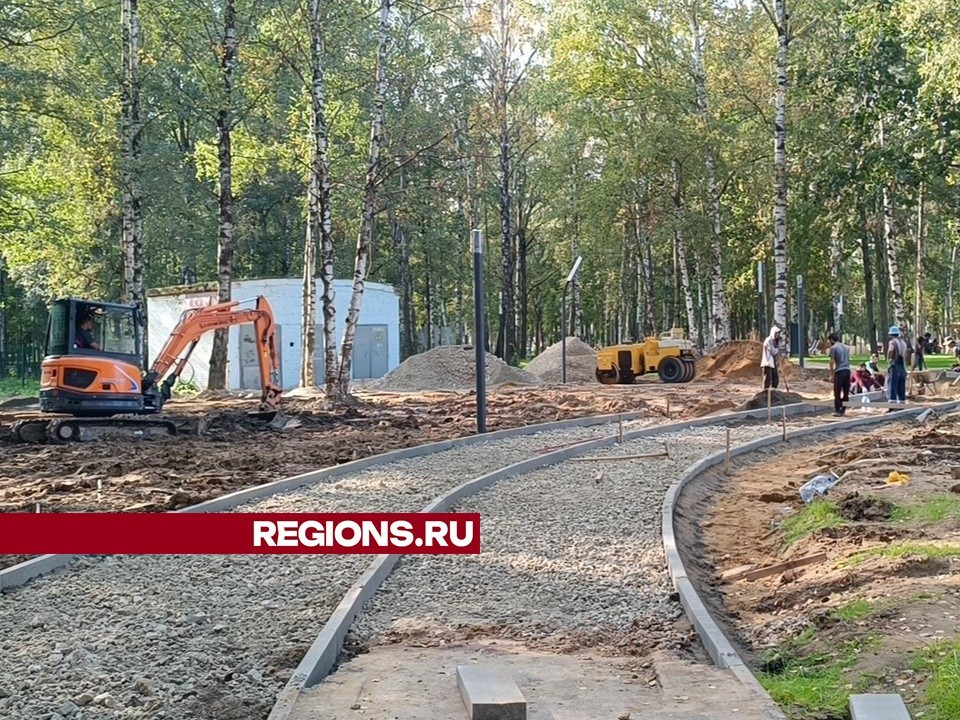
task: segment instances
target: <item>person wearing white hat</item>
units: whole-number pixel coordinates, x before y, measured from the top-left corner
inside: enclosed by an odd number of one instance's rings
[[[763,378],[763,389],[773,388],[774,389],[778,388],[779,382],[779,377],[778,366],[779,356],[782,352],[781,339],[781,331],[778,326],[773,325],[770,330],[768,337],[764,341],[762,347],[761,360],[760,364]]]
[[[888,333],[890,338],[886,354],[888,362],[888,394],[890,403],[905,403],[907,373],[906,369],[905,360],[907,349],[906,343],[901,339],[901,332],[899,326],[890,326]],[[894,410],[891,408],[888,412]]]

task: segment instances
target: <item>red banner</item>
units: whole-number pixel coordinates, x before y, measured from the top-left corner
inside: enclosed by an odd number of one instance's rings
[[[42,514],[0,513],[0,554],[428,554],[478,554],[480,550],[480,517],[478,513],[337,513],[317,514],[295,513],[271,514],[237,513],[52,513]]]

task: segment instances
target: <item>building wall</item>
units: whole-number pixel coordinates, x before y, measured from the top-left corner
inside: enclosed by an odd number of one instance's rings
[[[301,280],[288,278],[239,280],[233,283],[232,295],[235,300],[252,301],[259,295],[265,296],[270,303],[278,326],[282,383],[285,390],[299,385],[301,342]],[[182,292],[175,288],[148,296],[148,346],[150,362],[154,361],[185,310],[216,303],[216,292]],[[365,288],[359,322],[363,325],[385,325],[387,330],[388,371],[399,365],[399,300],[392,286],[367,282]],[[201,338],[181,377],[185,380],[193,379],[200,388],[206,388],[213,337],[212,331]],[[240,349],[241,331],[250,326],[234,326],[229,329],[228,352],[228,387],[238,390],[241,386]],[[352,280],[334,280],[338,352],[352,289]],[[321,330],[318,326],[317,337],[317,355],[323,354],[323,342]],[[322,309],[317,296],[317,322],[322,326]],[[317,286],[322,293],[322,284],[318,282]]]

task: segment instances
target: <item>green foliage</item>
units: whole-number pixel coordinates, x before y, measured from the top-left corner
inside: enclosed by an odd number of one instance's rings
[[[833,619],[844,622],[854,622],[868,616],[873,612],[874,608],[870,601],[859,599],[846,604],[831,611],[830,616]]]
[[[759,673],[758,680],[780,706],[795,708],[811,713],[833,713],[842,717],[846,711],[849,691],[846,687],[850,681],[845,674],[856,662],[858,653],[869,639],[859,639],[845,642],[835,651],[830,653],[810,650],[810,646],[815,638],[815,630],[809,629],[796,638],[789,640],[763,657],[765,672]]]
[[[785,545],[789,546],[804,538],[826,529],[837,527],[846,523],[838,513],[836,503],[825,500],[816,500],[796,514],[785,519],[782,524]]]
[[[920,504],[896,507],[891,515],[891,519],[898,522],[908,522],[935,523],[950,519],[960,518],[960,498],[949,495],[942,495],[926,498]]]
[[[924,561],[946,558],[960,557],[960,546],[940,546],[911,542],[872,548],[855,554],[842,563],[847,567],[856,567],[871,558],[879,558],[894,560],[909,557]]]
[[[923,717],[927,720],[950,720],[960,716],[960,641],[954,640],[936,643],[915,653],[911,663],[914,670],[929,672],[931,677],[925,688],[922,700],[919,704],[923,711]]]
[[[11,377],[6,378],[0,378],[0,401],[13,397],[30,397],[39,396],[39,381],[32,378],[26,378],[23,382],[19,378]]]

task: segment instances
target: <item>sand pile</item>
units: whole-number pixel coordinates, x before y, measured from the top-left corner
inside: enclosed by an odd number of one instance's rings
[[[377,389],[382,391],[413,392],[439,390],[468,390],[476,388],[475,348],[467,346],[441,346],[407,359],[377,383]],[[487,388],[505,384],[530,385],[543,384],[539,377],[511,366],[493,355],[485,353],[485,375]]]
[[[567,382],[595,382],[596,360],[596,352],[592,347],[575,337],[568,337],[566,346],[567,364]],[[562,361],[563,351],[561,342],[557,342],[549,347],[533,359],[525,368],[526,372],[532,373],[547,383],[560,383],[562,379]]]
[[[731,341],[719,347],[716,351],[697,360],[697,379],[761,380],[762,375],[760,364],[763,343],[757,341]],[[780,359],[780,373],[790,379],[804,379],[803,370],[784,359]]]

